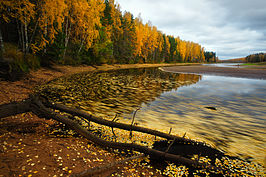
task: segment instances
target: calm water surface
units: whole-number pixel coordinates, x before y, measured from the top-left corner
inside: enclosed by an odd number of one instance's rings
[[[188,137],[204,141],[230,153],[230,154],[240,156],[246,159],[258,161],[265,164],[266,117],[266,80],[260,80],[237,78],[213,76],[203,76],[200,81],[193,85],[180,87],[179,89],[165,92],[155,100],[148,104],[142,104],[141,109],[135,118],[142,123],[153,128],[162,129],[169,127],[173,128],[174,132],[180,135],[185,133]],[[212,110],[205,108],[211,106],[218,110]]]
[[[244,63],[216,63],[214,64],[202,64],[205,66],[220,67],[228,67],[233,68],[246,67],[241,65]]]
[[[93,73],[89,73],[74,75],[70,77],[58,79],[42,89],[45,94],[49,95],[51,100],[71,106],[77,107],[95,115],[112,119],[115,113],[122,117],[124,122],[131,123],[132,113],[139,107],[141,107],[136,116],[136,121],[139,125],[161,130],[168,132],[171,127],[172,132],[181,136],[186,133],[186,137],[204,141],[232,155],[236,155],[243,158],[256,161],[265,165],[266,129],[266,80],[245,79],[241,78],[226,77],[185,74],[167,73],[155,68],[149,69],[135,69]],[[216,110],[207,109],[206,107],[214,107]]]

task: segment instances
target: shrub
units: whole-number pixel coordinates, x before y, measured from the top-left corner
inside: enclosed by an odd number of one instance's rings
[[[40,67],[40,63],[38,57],[34,55],[30,54],[25,55],[23,52],[18,49],[16,45],[10,43],[6,43],[8,44],[5,44],[5,52],[3,53],[3,57],[5,64],[6,62],[7,67],[3,68],[1,68],[5,73],[6,71],[7,79],[15,80],[20,78],[30,71],[36,69]]]

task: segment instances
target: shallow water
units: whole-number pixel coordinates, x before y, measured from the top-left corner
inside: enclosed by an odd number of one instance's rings
[[[228,67],[233,68],[246,67],[242,65],[244,63],[216,63],[214,64],[203,64],[203,66],[207,66],[218,67]]]
[[[207,142],[222,150],[249,160],[254,160],[265,164],[265,160],[266,116],[266,80],[245,79],[239,78],[212,76],[203,76],[200,82],[193,85],[181,87],[177,90],[168,91],[164,93],[154,101],[149,104],[143,104],[135,119],[150,127],[160,129],[166,129],[164,127],[172,128],[172,131],[182,136],[185,132],[187,137]],[[206,107],[213,107],[218,110],[207,109]]]
[[[172,128],[172,132],[181,136],[186,133],[186,137],[201,140],[229,153],[247,159],[256,161],[265,165],[266,113],[266,80],[259,80],[227,77],[211,76],[202,76],[190,74],[179,74],[163,72],[155,68],[148,69],[134,69],[103,72],[78,74],[65,78],[61,78],[40,89],[44,95],[48,95],[54,101],[68,105],[77,107],[95,115],[111,119],[117,114],[119,118],[124,117],[121,121],[130,123],[134,111],[139,107],[142,107],[137,113],[135,120],[139,125],[166,131]],[[216,110],[207,109],[206,107],[214,107]]]

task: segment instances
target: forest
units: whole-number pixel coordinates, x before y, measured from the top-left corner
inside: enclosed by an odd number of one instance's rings
[[[9,70],[26,72],[40,66],[47,66],[52,63],[61,64],[76,65],[85,64],[90,65],[107,63],[108,64],[121,63],[121,64],[144,63],[166,63],[189,62],[215,62],[216,57],[214,52],[205,52],[203,47],[200,44],[180,39],[180,38],[165,34],[159,30],[149,22],[144,24],[140,16],[135,17],[129,12],[122,12],[119,5],[112,0],[73,0],[69,1],[61,0],[0,0],[0,63],[7,59],[9,66]]]
[[[257,54],[253,54],[249,55],[245,58],[247,63],[253,63],[262,62],[266,62],[266,53],[255,53]]]

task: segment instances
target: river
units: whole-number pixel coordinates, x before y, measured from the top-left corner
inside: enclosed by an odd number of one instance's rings
[[[241,78],[216,76],[170,73],[164,72],[156,68],[147,68],[145,69],[128,69],[104,72],[84,73],[58,79],[46,86],[42,88],[42,92],[47,95],[54,101],[68,105],[77,107],[95,115],[111,119],[117,114],[125,122],[130,123],[134,111],[138,108],[140,108],[136,115],[135,119],[138,125],[160,130],[168,132],[171,127],[172,132],[179,135],[205,142],[232,155],[263,164],[265,165],[265,156],[266,102],[266,80],[247,79]]]

